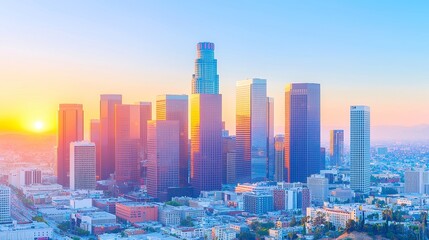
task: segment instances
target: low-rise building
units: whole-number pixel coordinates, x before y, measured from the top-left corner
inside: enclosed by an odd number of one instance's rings
[[[116,216],[112,214],[105,212],[88,212],[86,213],[75,213],[71,215],[71,218],[76,225],[78,227],[91,233],[93,233],[93,227],[96,226],[109,225],[116,224]]]
[[[158,221],[158,205],[148,203],[140,202],[124,202],[120,203],[116,203],[116,215],[120,220],[127,221],[131,223],[142,222],[154,221]]]
[[[0,239],[10,240],[19,239],[52,239],[53,235],[53,229],[43,222],[35,222],[27,224],[12,224],[0,225]]]

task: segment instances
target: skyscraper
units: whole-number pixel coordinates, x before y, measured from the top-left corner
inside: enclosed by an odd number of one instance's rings
[[[11,215],[10,207],[11,205],[11,198],[10,191],[11,191],[9,187],[2,185],[0,185],[0,224],[7,224],[12,222]]]
[[[84,119],[83,108],[81,104],[60,104],[58,114],[58,135],[57,158],[57,171],[58,183],[65,187],[69,187],[70,165],[70,143],[75,141],[79,141],[83,140],[84,130]]]
[[[141,102],[139,103],[140,107],[140,157],[143,161],[147,159],[147,122],[152,119],[152,103],[150,102]]]
[[[370,112],[370,108],[366,106],[350,106],[350,156],[351,172],[350,185],[352,190],[365,194],[369,194],[370,180]]]
[[[179,166],[179,170],[180,186],[183,187],[188,185],[188,95],[172,95],[162,95],[157,97],[156,108],[156,120],[177,120],[179,123],[179,139],[180,137],[179,146],[180,157]]]
[[[266,80],[254,78],[237,82],[236,99],[236,165],[236,177],[238,182],[245,182],[265,180],[267,176],[268,164],[268,126],[268,107],[266,89]]]
[[[96,185],[96,147],[95,143],[82,141],[78,142],[74,142],[70,143],[70,190],[91,190],[95,189]]]
[[[122,104],[122,96],[114,94],[104,94],[100,96],[100,149],[101,167],[100,165],[101,173],[101,179],[105,180],[109,178],[111,173],[112,175],[115,170],[115,108],[115,104]]]
[[[101,155],[100,146],[100,121],[97,119],[91,119],[90,122],[90,141],[94,143],[96,147],[96,172],[97,180],[99,180],[101,176],[101,162],[100,153]]]
[[[330,133],[330,147],[329,151],[330,157],[330,165],[333,166],[341,166],[344,162],[343,163],[344,159],[343,160],[344,154],[344,130],[331,130]]]
[[[322,147],[320,149],[320,170],[325,170],[326,168],[326,148]]]
[[[284,175],[285,171],[284,156],[285,156],[284,149],[284,135],[276,135],[275,138],[274,142],[275,146],[275,170],[274,181],[279,182],[283,182],[285,179]]]
[[[268,136],[267,140],[268,162],[268,176],[267,176],[269,180],[274,180],[275,168],[275,157],[274,136],[274,99],[270,97],[267,97],[267,120],[268,128],[267,126]]]
[[[320,85],[312,83],[293,83],[286,86],[285,93],[285,180],[289,182],[306,182],[306,178],[312,174],[317,174],[320,170]]]
[[[140,157],[139,153],[140,141],[140,105],[115,104],[115,122],[114,126],[115,132],[115,178],[118,183],[126,183],[130,182],[135,183],[139,182],[140,171],[139,166]]]
[[[180,151],[180,122],[171,120],[153,120],[148,122],[148,164],[147,189],[150,196],[157,198],[162,201],[168,200],[168,188],[173,187],[179,187],[179,173]]]
[[[197,58],[195,61],[195,73],[193,74],[192,85],[192,93],[207,94],[219,94],[219,76],[217,73],[217,61],[214,57],[214,51],[215,47],[214,43],[206,42],[201,42],[197,44]]]
[[[220,190],[223,178],[222,165],[222,97],[219,93],[219,77],[217,74],[217,61],[214,57],[214,43],[203,42],[197,44],[197,58],[195,61],[195,71],[192,82],[191,111],[191,183],[195,191],[195,195],[198,195],[201,190]]]

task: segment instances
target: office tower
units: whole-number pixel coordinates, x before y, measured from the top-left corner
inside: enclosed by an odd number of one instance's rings
[[[344,162],[344,130],[331,130],[330,133],[330,165],[333,166],[341,166]]]
[[[95,143],[82,141],[70,143],[70,190],[80,190],[84,189],[87,190],[91,190],[95,189],[96,185],[96,147]]]
[[[217,61],[214,57],[214,50],[215,48],[214,43],[206,42],[201,42],[197,44],[197,58],[195,61],[195,73],[193,74],[192,85],[192,94],[219,94],[219,76],[217,73]]]
[[[101,180],[110,179],[110,174],[113,174],[115,170],[115,104],[122,104],[122,96],[114,94],[104,94],[100,96],[100,149],[101,167],[100,165],[101,173]]]
[[[147,160],[147,122],[151,120],[152,120],[152,103],[150,102],[139,102],[140,110],[140,152],[141,156],[139,157],[143,160]]]
[[[285,168],[284,167],[284,135],[276,135],[274,139],[275,151],[275,168],[274,181],[279,182],[283,182],[285,178],[284,177]]]
[[[57,174],[58,180],[56,181],[64,187],[69,187],[70,165],[70,143],[75,141],[79,141],[83,140],[84,130],[84,117],[83,108],[81,104],[60,104],[58,114],[58,135],[57,158]]]
[[[326,148],[322,147],[320,149],[320,170],[325,170],[326,168]]]
[[[351,175],[350,181],[351,189],[357,192],[365,194],[369,194],[370,180],[370,133],[370,108],[366,106],[350,106],[350,153]]]
[[[236,182],[236,140],[235,136],[223,136],[222,139],[222,156],[223,168],[222,172],[224,173],[223,176],[223,181],[221,181],[225,184],[235,184]]]
[[[180,147],[180,121],[166,120],[153,120],[148,122],[147,141],[148,139],[148,153],[147,190],[149,195],[163,201],[168,200],[168,187],[179,187],[179,179]]]
[[[100,180],[101,174],[101,158],[100,135],[100,121],[97,119],[91,119],[90,122],[90,141],[94,143],[96,147],[96,174],[97,180]]]
[[[115,104],[115,122],[114,126],[115,132],[115,179],[118,184],[125,183],[137,183],[140,178],[140,153],[140,133],[141,135],[140,126],[140,105]]]
[[[404,192],[407,193],[415,193],[424,194],[425,192],[425,185],[429,184],[429,173],[428,171],[424,171],[424,169],[417,169],[413,171],[409,170],[405,172],[404,177],[405,182],[404,185]]]
[[[268,125],[267,130],[268,136],[267,141],[268,161],[268,174],[267,176],[269,180],[274,180],[275,168],[275,157],[274,136],[274,99],[270,97],[267,97],[267,123]]]
[[[236,165],[236,177],[238,182],[245,182],[266,180],[268,165],[268,151],[267,147],[268,137],[268,117],[266,89],[266,79],[253,79],[237,81],[236,100]]]
[[[11,217],[11,209],[10,211],[11,201],[10,188],[4,185],[0,185],[0,224],[7,224],[12,222]]]
[[[156,106],[156,120],[175,120],[179,122],[179,150],[180,154],[179,167],[179,172],[180,186],[183,187],[188,185],[188,120],[188,95],[162,95],[157,97]]]
[[[265,214],[268,212],[274,211],[274,202],[273,195],[269,194],[261,193],[255,194],[257,193],[247,193],[243,194],[243,199],[244,211],[255,214]]]
[[[287,193],[285,189],[274,189],[273,192],[274,206],[274,210],[277,211],[281,211],[286,209],[287,199]]]
[[[321,204],[326,200],[327,200],[329,193],[329,187],[328,189],[329,184],[329,180],[322,175],[316,174],[307,177],[307,186],[310,192],[311,197],[311,201]]]
[[[191,102],[191,183],[197,196],[201,190],[209,191],[221,189],[223,170],[222,161],[222,97],[219,93],[219,77],[217,74],[217,62],[214,58],[214,44],[205,42],[197,44],[197,58],[195,62],[195,73],[193,76]]]
[[[305,182],[307,177],[320,171],[320,85],[312,83],[293,83],[286,86],[285,93],[285,180],[288,182]]]

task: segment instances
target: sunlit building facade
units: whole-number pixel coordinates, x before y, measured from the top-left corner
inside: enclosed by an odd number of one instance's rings
[[[95,143],[88,142],[82,141],[70,143],[70,190],[94,190],[96,187],[96,147]]]
[[[173,95],[169,94],[167,95],[161,95],[157,97],[156,104],[156,120],[174,120],[178,121],[179,125],[179,150],[180,154],[179,167],[179,172],[180,186],[183,187],[188,185],[188,174],[189,170],[188,165],[188,114],[188,95]]]
[[[175,120],[153,120],[148,122],[148,153],[147,190],[149,195],[163,201],[168,200],[168,188],[179,187],[179,181],[180,145],[180,122]]]
[[[274,135],[274,98],[268,97],[267,98],[267,132],[268,136],[267,140],[268,162],[268,168],[267,172],[268,176],[267,176],[269,180],[274,180],[275,168],[275,156]]]
[[[70,180],[70,143],[75,141],[79,141],[83,140],[84,132],[84,117],[83,106],[80,104],[60,104],[58,114],[58,135],[57,158],[57,174],[58,180],[56,181],[64,187],[69,187]]]
[[[352,190],[359,193],[368,194],[370,185],[370,113],[370,108],[367,106],[350,106],[350,157],[351,171],[350,186]]]
[[[91,119],[90,122],[90,141],[94,143],[96,147],[96,172],[97,180],[99,180],[101,176],[101,160],[100,155],[101,153],[100,148],[101,150],[100,143],[100,121],[97,119]]]
[[[284,150],[284,135],[276,135],[274,140],[275,150],[275,168],[274,181],[279,182],[285,181],[284,180],[284,174],[285,170],[284,163],[284,155],[285,157]]]
[[[268,107],[266,89],[266,80],[254,78],[236,82],[236,101],[236,171],[237,169],[236,177],[238,182],[245,182],[266,180],[268,167],[268,113],[267,109]]]
[[[115,170],[115,104],[122,104],[122,96],[115,94],[104,94],[100,96],[100,175],[102,180],[109,179],[111,174],[113,174]]]
[[[306,182],[308,176],[319,173],[320,169],[320,85],[313,83],[293,83],[287,85],[285,91],[285,180],[288,182]]]

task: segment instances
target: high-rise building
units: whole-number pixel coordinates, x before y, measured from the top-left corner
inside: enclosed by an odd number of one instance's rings
[[[305,182],[307,177],[320,171],[320,85],[313,83],[293,83],[286,86],[285,93],[285,180],[289,182]]]
[[[100,141],[100,121],[97,119],[91,119],[90,122],[90,141],[94,143],[96,147],[96,172],[97,180],[100,180],[101,174],[101,160],[100,156],[101,152]]]
[[[407,193],[415,193],[424,194],[425,192],[425,185],[429,184],[429,173],[428,171],[424,171],[424,169],[417,169],[413,171],[409,170],[405,172],[404,177],[404,192]]]
[[[265,214],[268,212],[274,211],[274,202],[273,195],[261,193],[257,194],[253,193],[246,193],[244,194],[243,195],[243,199],[244,211],[255,214]]]
[[[278,182],[282,182],[285,180],[284,171],[285,173],[284,156],[285,156],[284,151],[284,135],[276,135],[275,138],[275,170],[274,181]]]
[[[195,73],[193,74],[192,85],[192,94],[219,94],[219,76],[217,73],[217,61],[214,57],[214,51],[215,47],[214,43],[206,42],[201,42],[197,44],[197,58],[195,61]]]
[[[236,182],[236,165],[236,140],[235,136],[223,136],[222,139],[222,156],[223,168],[222,172],[224,173],[223,176],[223,183],[226,184],[235,184]]]
[[[330,165],[333,166],[341,166],[344,162],[344,130],[331,130],[330,133],[330,153],[329,151],[330,157]]]
[[[192,82],[191,109],[191,169],[190,173],[191,183],[194,188],[196,196],[203,190],[208,191],[221,189],[223,170],[222,161],[222,95],[219,94],[219,77],[217,73],[217,61],[214,57],[214,43],[203,42],[197,44],[197,58],[195,61],[195,71]]]
[[[325,170],[326,168],[326,148],[322,147],[320,149],[320,170]]]
[[[268,119],[266,85],[266,79],[254,79],[237,81],[236,100],[236,171],[237,169],[236,177],[238,182],[245,182],[266,180],[268,167],[268,151],[267,147],[268,137]]]
[[[118,184],[123,183],[137,183],[140,178],[140,170],[139,166],[140,158],[140,133],[141,135],[140,126],[140,105],[115,104],[115,125],[114,123],[115,130],[115,179]]]
[[[310,192],[311,200],[317,203],[321,204],[325,201],[327,200],[329,193],[329,187],[328,189],[329,184],[329,180],[322,175],[315,174],[308,177],[307,178],[307,186]]]
[[[148,163],[147,190],[149,195],[163,201],[168,200],[168,188],[173,187],[179,187],[179,179],[180,147],[180,121],[176,120],[153,120],[148,122]]]
[[[350,153],[351,175],[350,181],[351,189],[357,192],[365,194],[369,194],[370,180],[370,108],[366,106],[350,106]]]
[[[192,94],[191,99],[191,107],[192,111],[191,116],[191,183],[195,190],[195,194],[198,195],[200,191],[221,190],[223,172],[222,171],[222,99],[220,94]]]
[[[142,184],[146,184],[147,168],[146,163],[147,165],[147,151],[148,153],[147,146],[147,122],[152,119],[152,103],[150,102],[141,102],[139,103],[140,107],[140,144],[139,148],[140,170],[140,175],[139,173],[140,179]]]
[[[175,120],[179,122],[179,149],[180,155],[179,168],[179,172],[180,186],[183,187],[188,185],[188,174],[189,170],[188,165],[188,95],[173,95],[167,94],[169,95],[162,95],[157,97],[156,108],[156,120]]]
[[[100,179],[104,180],[109,179],[111,174],[115,173],[115,104],[122,104],[122,96],[115,94],[104,94],[100,96],[100,159],[101,159],[100,163],[101,175]]]
[[[10,191],[11,191],[9,187],[2,185],[0,185],[0,224],[4,224],[11,223],[11,212],[10,208],[11,204],[11,198]]]
[[[17,169],[16,171],[12,171],[9,176],[8,179],[9,184],[17,188],[21,188],[23,186],[27,186],[35,184],[41,184],[42,182],[42,174],[41,170],[37,169]]]
[[[79,141],[83,140],[84,130],[84,117],[83,108],[81,104],[60,104],[58,114],[58,135],[57,158],[57,171],[58,183],[65,187],[69,187],[70,165],[70,143],[75,141]]]
[[[88,142],[82,141],[70,143],[70,189],[73,190],[83,190],[81,189],[91,190],[95,189],[96,185],[96,147],[95,143]]]
[[[274,180],[275,170],[275,156],[274,135],[274,99],[270,97],[267,97],[267,123],[268,125],[267,130],[268,136],[267,141],[268,161],[268,176],[267,176],[269,180]]]

